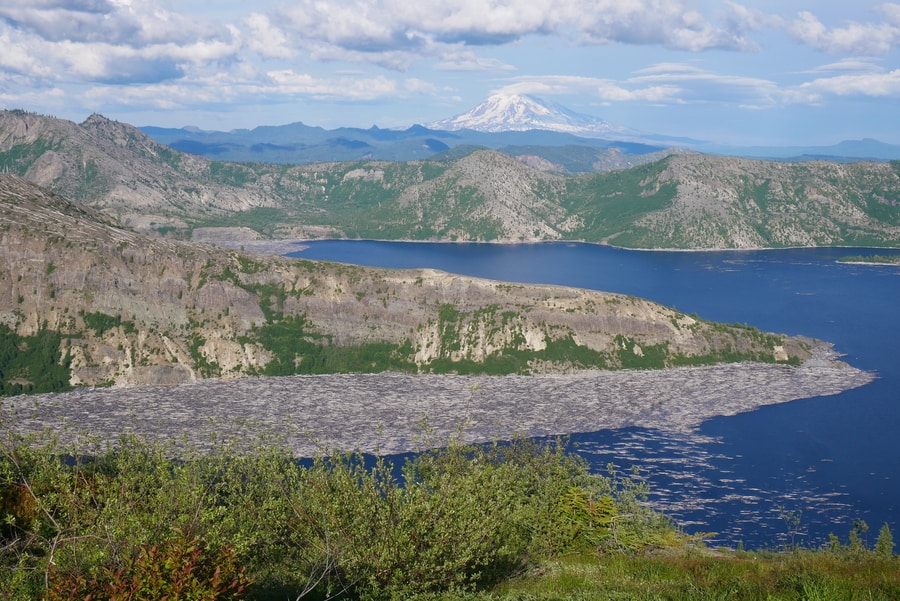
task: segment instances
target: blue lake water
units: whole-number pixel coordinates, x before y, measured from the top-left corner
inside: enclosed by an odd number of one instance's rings
[[[838,395],[769,406],[745,414],[708,420],[693,437],[635,428],[572,435],[577,450],[599,471],[612,462],[624,470],[637,465],[653,487],[652,503],[691,531],[716,532],[713,541],[731,546],[742,542],[751,548],[774,547],[787,543],[822,544],[832,532],[845,540],[855,518],[866,520],[870,543],[883,523],[888,523],[897,538],[900,528],[900,267],[838,264],[835,259],[849,255],[896,254],[900,251],[857,249],[808,249],[706,252],[643,252],[579,243],[550,243],[519,245],[414,243],[360,241],[319,241],[293,256],[395,268],[429,267],[460,274],[511,281],[558,284],[641,296],[714,321],[747,323],[768,331],[807,335],[833,342],[848,363],[879,375],[872,384]]]

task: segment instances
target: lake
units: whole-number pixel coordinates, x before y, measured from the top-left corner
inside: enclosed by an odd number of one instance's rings
[[[693,436],[636,428],[574,434],[570,440],[598,472],[611,463],[624,472],[636,465],[653,490],[651,502],[691,532],[715,532],[711,542],[759,548],[793,543],[818,546],[833,532],[845,541],[855,518],[869,524],[868,540],[872,544],[882,523],[888,523],[896,538],[900,533],[900,454],[897,439],[900,434],[900,305],[900,267],[839,264],[836,259],[849,255],[896,254],[900,251],[844,248],[703,252],[632,251],[582,243],[474,244],[359,241],[316,241],[291,256],[394,268],[428,267],[466,275],[509,281],[558,284],[640,296],[710,320],[746,323],[768,331],[805,335],[831,341],[849,364],[878,374],[874,383],[841,394],[768,406],[741,415],[707,420]]]

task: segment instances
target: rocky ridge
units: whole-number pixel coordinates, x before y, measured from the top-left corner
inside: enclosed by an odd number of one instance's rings
[[[356,364],[341,363],[339,370],[366,371],[396,368],[417,371],[477,369],[557,373],[599,367],[661,367],[685,362],[731,360],[804,361],[818,342],[762,333],[751,328],[710,323],[644,300],[626,296],[554,286],[519,285],[453,275],[432,270],[394,271],[249,254],[208,245],[148,237],[116,226],[110,218],[9,174],[0,178],[0,322],[19,335],[32,335],[45,328],[62,333],[61,351],[70,359],[72,384],[169,384],[210,377],[239,378],[251,375],[309,373],[338,359],[359,358]]]
[[[482,150],[442,159],[401,163],[370,161],[289,166],[254,163],[223,163],[178,152],[155,142],[135,128],[94,115],[80,125],[16,110],[0,112],[0,168],[111,215],[128,227],[148,233],[178,234],[187,238],[196,226],[248,227],[267,238],[329,237],[516,242],[564,239],[609,243],[633,248],[751,248],[819,245],[900,246],[900,163],[777,162],[681,153],[644,165],[606,173],[569,177],[538,171],[501,153]]]
[[[275,205],[259,188],[240,188],[221,184],[210,177],[210,160],[179,152],[157,143],[132,126],[93,115],[80,124],[19,111],[0,111],[0,169],[20,175],[34,183],[116,217],[120,223],[133,228],[151,230],[155,227],[188,227],[183,218],[191,214],[210,215]]]
[[[659,183],[673,182],[677,184],[677,194],[669,207],[638,219],[637,224],[674,243],[676,247],[693,240],[704,239],[710,247],[744,248],[851,245],[875,239],[886,245],[899,245],[900,172],[896,163],[853,163],[847,164],[818,161],[799,163],[773,163],[748,159],[706,156],[701,159],[683,156],[671,156],[659,178]]]

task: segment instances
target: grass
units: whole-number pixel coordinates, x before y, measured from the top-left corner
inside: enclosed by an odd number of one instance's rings
[[[900,599],[900,562],[896,556],[888,558],[871,553],[855,555],[806,550],[790,552],[738,552],[686,548],[655,555],[631,556],[620,554],[573,554],[545,562],[521,576],[503,583],[489,591],[463,596],[448,594],[440,599],[540,601],[572,600],[673,601],[734,600],[747,601],[849,601],[854,600],[887,601]]]

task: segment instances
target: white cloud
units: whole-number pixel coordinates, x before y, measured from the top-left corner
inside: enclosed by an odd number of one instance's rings
[[[119,44],[137,47],[144,45],[166,43],[185,44],[200,37],[227,35],[220,26],[196,20],[185,14],[166,10],[157,2],[126,2],[119,0],[85,0],[77,1],[45,0],[28,2],[1,0],[0,5],[0,18],[12,24],[18,29],[30,32],[45,40],[74,42]]]
[[[572,76],[525,76],[514,79],[516,81],[494,91],[498,93],[542,95],[580,95],[598,99],[605,102],[632,102],[636,101],[656,103],[663,102],[676,102],[680,89],[673,85],[636,86],[603,78]]]
[[[789,27],[789,31],[795,38],[808,44],[819,50],[829,53],[846,53],[858,55],[883,55],[890,51],[900,40],[900,23],[896,22],[861,23],[852,21],[843,26],[829,29],[819,18],[809,11],[801,11]],[[897,5],[882,5],[881,12],[897,19],[900,9]]]
[[[265,58],[278,58],[285,59],[290,58],[296,54],[286,34],[281,28],[274,25],[269,16],[261,13],[253,13],[245,18],[245,22],[250,30],[247,39],[248,47]]]
[[[873,58],[847,58],[836,62],[817,66],[807,71],[809,73],[852,72],[881,72],[882,69]]]
[[[875,8],[876,12],[886,20],[895,25],[900,25],[900,4],[892,3],[885,3]]]
[[[341,100],[370,100],[397,95],[397,85],[395,81],[382,76],[366,77],[318,78],[312,75],[304,73],[298,73],[291,70],[272,71],[267,74],[270,81],[270,85],[263,85],[256,88],[256,92],[281,96],[290,95],[302,95],[320,99]]]
[[[575,24],[594,43],[620,43],[646,45],[660,45],[668,48],[696,52],[709,49],[752,50],[756,48],[755,44],[745,38],[742,31],[715,26],[697,11],[689,8],[683,2],[660,0],[606,0],[586,6],[587,10]]]
[[[123,87],[95,86],[86,91],[81,98],[82,103],[100,111],[116,111],[126,107],[132,110],[194,110],[201,106],[208,109],[236,104],[262,105],[306,98],[329,101],[368,101],[394,97],[399,94],[428,92],[427,84],[411,79],[404,82],[402,91],[394,80],[383,77],[346,76],[329,78],[320,78],[313,75],[289,70],[276,70],[267,73],[257,81],[241,81],[222,74],[196,81],[139,85]]]
[[[779,16],[765,13],[759,10],[751,8],[733,1],[725,1],[723,11],[723,20],[727,23],[729,31],[740,32],[755,31],[767,28],[777,28],[783,26],[783,19]]]
[[[123,87],[97,86],[89,88],[80,98],[82,103],[93,111],[105,112],[119,110],[123,107],[151,110],[193,109],[199,106],[213,106],[230,102],[238,99],[238,93],[234,87],[227,85],[200,85],[184,83],[161,83]]]
[[[887,97],[900,98],[900,69],[891,71],[879,73],[860,73],[841,75],[828,78],[821,78],[802,84],[789,92],[789,98],[794,102],[815,104],[823,101],[830,96],[848,97],[849,96],[882,98]]]
[[[439,0],[425,0],[421,2],[405,2],[401,0],[387,0],[386,4],[391,12],[410,28],[421,31],[439,41],[446,42],[461,42],[471,45],[496,44],[505,43],[526,35],[549,33],[555,30],[569,12],[566,6],[574,3],[554,0],[463,0],[456,2],[443,2]]]
[[[679,89],[677,101],[684,104],[711,103],[739,106],[747,108],[771,108],[780,102],[780,93],[778,85],[773,81],[760,78],[718,73],[700,68],[696,66],[678,63],[663,63],[640,71],[628,81],[639,84],[671,87]]]
[[[36,78],[124,83],[161,81],[183,77],[188,67],[203,67],[210,63],[232,60],[241,47],[241,35],[235,27],[201,23],[190,17],[161,9],[157,3],[95,0],[68,1],[40,0],[27,3],[0,0],[0,37],[5,41],[0,66]]]
[[[463,47],[456,46],[443,53],[438,61],[434,66],[434,70],[445,71],[499,72],[508,71],[514,71],[515,67],[497,59],[481,57],[474,52]]]
[[[288,6],[282,6],[269,16],[269,21],[278,23],[284,38],[297,49],[304,48],[318,59],[368,62],[401,70],[424,57],[441,57],[454,47],[475,48],[488,45],[505,45],[528,36],[554,35],[569,41],[591,45],[617,43],[660,46],[691,51],[712,49],[755,50],[757,45],[745,37],[744,32],[767,21],[764,17],[733,3],[723,25],[716,25],[698,11],[689,7],[695,2],[679,0],[462,0],[453,3],[442,0],[355,0],[351,2],[332,0],[301,0]],[[459,63],[467,69],[480,68],[476,60]],[[453,61],[443,60],[441,68],[450,69]]]

